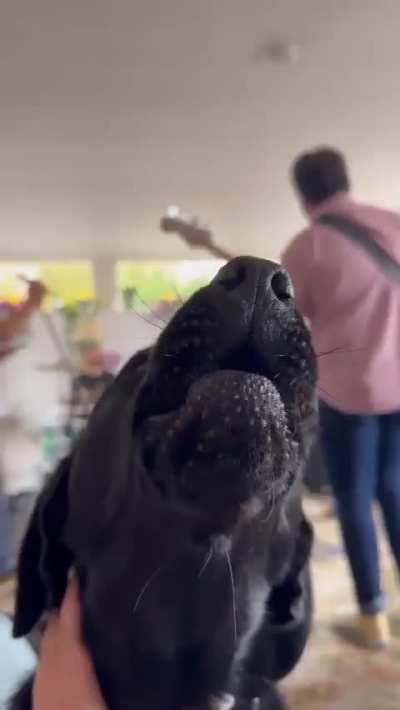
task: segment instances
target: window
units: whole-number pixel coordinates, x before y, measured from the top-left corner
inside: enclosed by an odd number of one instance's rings
[[[224,262],[216,260],[178,260],[176,261],[121,261],[116,263],[116,285],[119,299],[125,309],[134,309],[144,313],[148,313],[161,319],[175,311],[183,302],[199,288],[208,284],[215,275]]]
[[[31,279],[41,279],[49,289],[49,297],[47,301],[47,308],[66,306],[81,301],[93,301],[95,297],[94,277],[91,263],[87,261],[69,261],[51,262],[41,261],[39,262],[0,262],[0,301],[6,301],[13,304],[17,304],[24,298],[26,291],[26,286],[20,276]]]

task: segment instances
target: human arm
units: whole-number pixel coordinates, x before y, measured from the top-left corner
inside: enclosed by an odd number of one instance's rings
[[[80,607],[78,583],[74,578],[70,584],[59,613],[51,616],[42,641],[40,657],[33,685],[33,710],[72,710],[106,710],[106,706],[102,697],[93,666],[88,653],[81,639]]]
[[[310,230],[306,230],[295,238],[289,245],[282,254],[281,259],[281,263],[284,268],[290,275],[294,287],[296,304],[299,310],[308,323],[312,323],[314,312],[314,299],[315,289],[313,281],[314,258],[312,234]]]
[[[0,341],[7,341],[11,340],[15,337],[22,331],[33,314],[39,309],[46,294],[46,287],[39,281],[30,281],[29,286],[28,295],[26,299],[19,308],[14,310],[12,314],[5,319],[0,321]]]

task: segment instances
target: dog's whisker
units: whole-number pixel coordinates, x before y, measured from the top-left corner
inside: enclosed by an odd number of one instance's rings
[[[339,348],[333,348],[331,350],[319,353],[315,353],[315,357],[318,359],[325,357],[329,355],[337,354],[341,354],[348,353],[349,351],[345,349]]]
[[[232,606],[233,626],[233,630],[234,642],[236,645],[237,639],[237,618],[236,597],[235,582],[231,560],[228,550],[225,551],[225,556],[228,568],[231,585],[232,597]]]
[[[167,321],[166,321],[157,315],[153,310],[149,304],[136,293],[136,297],[139,302],[147,308],[151,316],[165,325],[167,325]]]
[[[148,589],[152,583],[162,570],[163,566],[161,565],[153,572],[143,586],[136,600],[133,610],[133,614],[135,614],[142,600],[145,593]]]
[[[328,398],[334,401],[338,404],[341,405],[341,404],[340,400],[336,398],[332,395],[326,390],[319,385],[318,384],[317,389],[318,391],[328,396]]]
[[[163,327],[147,318],[137,310],[135,308],[131,309],[134,311],[137,316],[138,317],[145,322],[154,327],[160,329],[158,330],[163,330]]]
[[[271,505],[269,510],[263,522],[266,523],[270,520],[272,516],[275,509],[276,499],[276,489],[275,485],[272,485],[270,491],[271,489]]]
[[[365,349],[364,347],[352,348],[347,348],[337,347],[330,350],[323,352],[314,354],[318,360],[319,358],[334,354],[349,354],[347,353],[357,352],[361,351]]]
[[[210,549],[204,560],[202,565],[198,574],[198,578],[199,580],[206,570],[213,556],[213,548],[210,548]]]
[[[175,284],[171,284],[171,287],[177,298],[177,299],[181,306],[183,306],[185,302],[184,301],[176,285]]]

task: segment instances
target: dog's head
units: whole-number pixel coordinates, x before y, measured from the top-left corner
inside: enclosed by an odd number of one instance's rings
[[[314,416],[315,358],[307,329],[295,308],[291,283],[287,274],[274,263],[252,258],[237,258],[225,266],[207,288],[201,289],[182,307],[162,333],[153,349],[139,353],[131,360],[96,407],[86,432],[71,460],[66,462],[39,500],[22,548],[15,633],[26,633],[46,608],[59,604],[65,588],[68,566],[77,565],[87,592],[85,602],[88,613],[110,603],[122,610],[128,598],[131,605],[150,573],[191,546],[202,545],[219,534],[233,539],[242,525],[261,518],[283,504],[304,463]]]
[[[238,514],[264,509],[281,498],[299,473],[308,441],[307,431],[314,412],[313,392],[315,376],[315,364],[309,336],[295,309],[289,276],[272,263],[243,257],[233,261],[222,269],[210,286],[199,291],[178,313],[160,337],[147,362],[135,406],[134,429],[146,472],[165,498],[209,517],[235,519]]]

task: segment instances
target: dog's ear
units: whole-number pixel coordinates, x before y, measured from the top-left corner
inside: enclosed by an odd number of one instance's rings
[[[296,542],[291,571],[291,576],[298,576],[308,563],[311,557],[314,539],[313,527],[303,512],[299,527]]]
[[[312,616],[313,603],[309,564],[313,540],[313,530],[307,519],[302,515],[296,536],[291,565],[286,577],[280,584],[272,589],[267,604],[264,622],[255,637],[250,655],[246,663],[248,672],[257,678],[263,678],[273,682],[278,682],[292,671],[302,654],[310,632]]]
[[[61,463],[39,496],[32,514],[20,551],[17,574],[17,594],[13,633],[15,637],[26,635],[38,621],[45,610],[49,610],[60,605],[67,585],[68,572],[72,562],[72,555],[62,540],[62,536],[68,511],[68,480],[71,461],[67,457]]]
[[[313,541],[313,529],[310,523],[302,512],[300,523],[297,531],[291,563],[288,571],[284,579],[278,586],[273,588],[271,592],[268,604],[270,617],[275,623],[280,624],[288,623],[296,617],[302,604],[305,592],[305,588],[304,584],[306,577],[305,572],[307,571],[309,562],[311,556]]]

